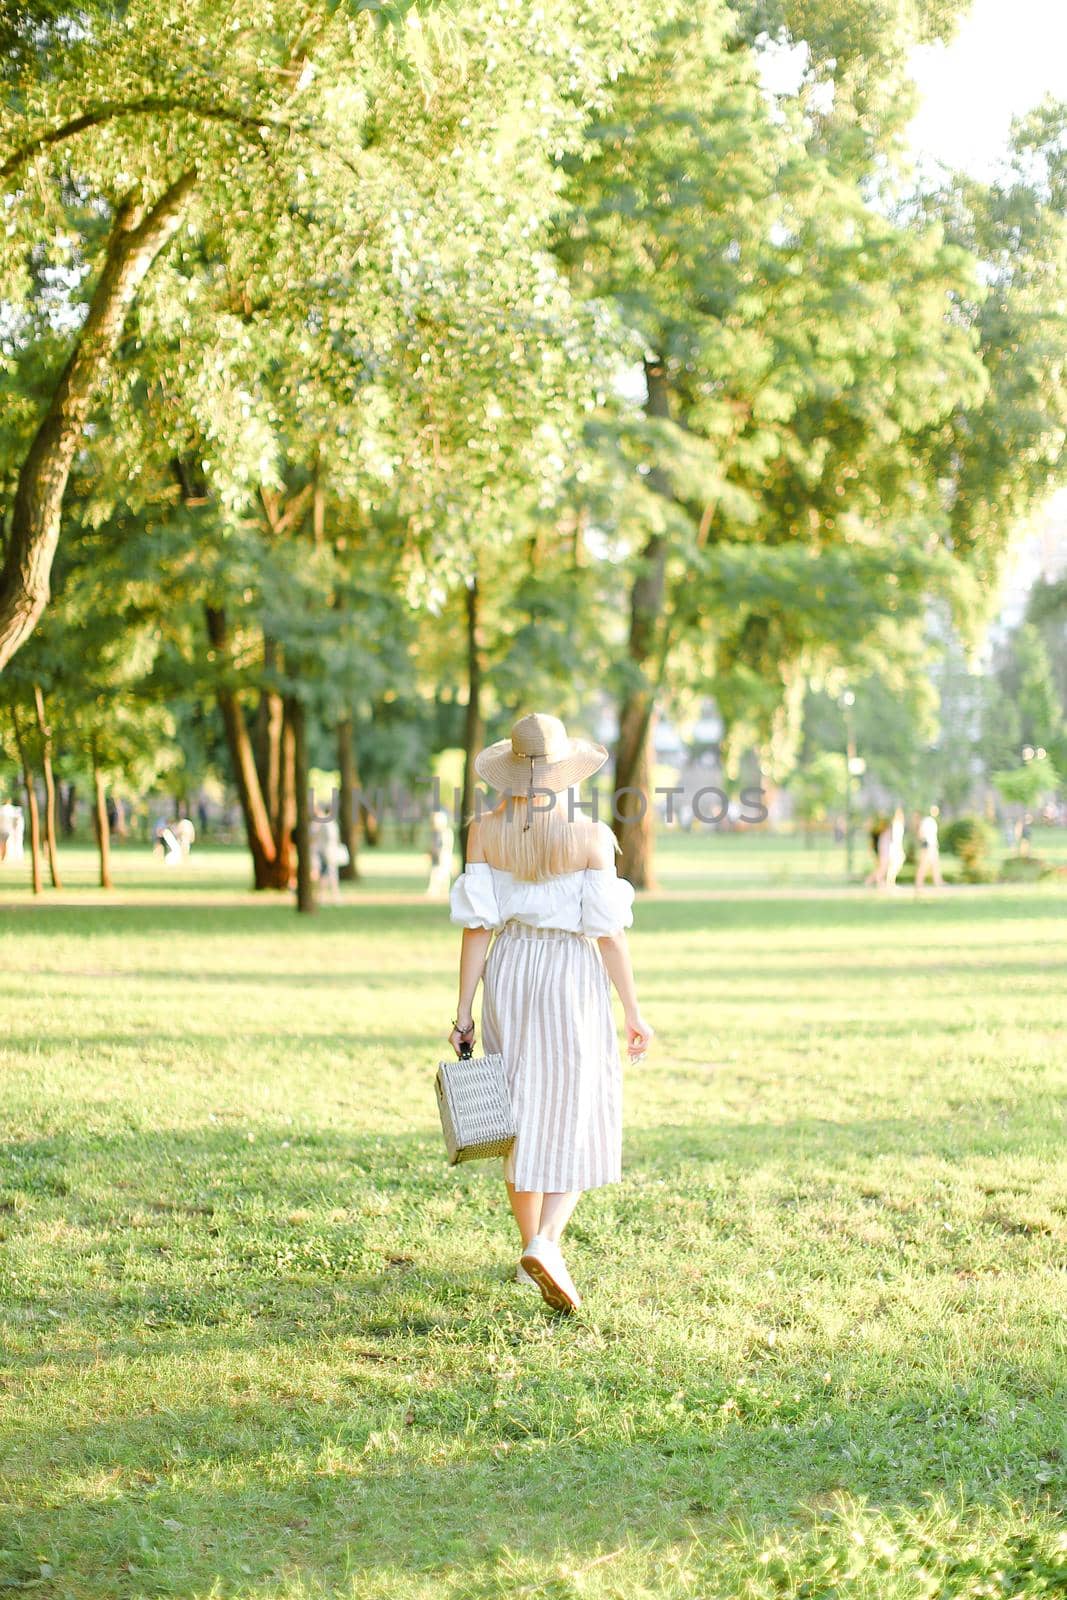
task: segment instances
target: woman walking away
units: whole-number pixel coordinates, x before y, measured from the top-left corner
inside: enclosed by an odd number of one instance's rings
[[[483,1048],[503,1056],[517,1128],[516,1140],[504,1163],[504,1179],[523,1247],[516,1279],[537,1285],[549,1306],[570,1313],[581,1303],[559,1247],[563,1231],[583,1191],[618,1181],[621,1175],[621,1074],[610,997],[610,979],[622,1000],[630,1061],[642,1060],[654,1032],[641,1017],[624,929],[632,923],[633,887],[615,873],[616,844],[610,829],[576,811],[575,785],[599,770],[609,756],[603,746],[568,736],[560,720],[534,713],[515,723],[512,734],[478,754],[474,770],[504,796],[495,810],[470,825],[466,868],[451,890],[451,920],[463,925],[458,1010],[449,1040],[456,1051],[475,1040],[472,1006],[478,983],[483,980]]]

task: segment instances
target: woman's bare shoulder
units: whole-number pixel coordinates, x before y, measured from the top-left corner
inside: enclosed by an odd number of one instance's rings
[[[585,854],[584,866],[588,869],[601,869],[613,867],[619,846],[611,829],[606,823],[583,818],[580,826],[584,829],[580,838]]]
[[[470,822],[467,836],[466,857],[466,863],[484,863],[486,859],[480,831],[479,821],[475,819]]]

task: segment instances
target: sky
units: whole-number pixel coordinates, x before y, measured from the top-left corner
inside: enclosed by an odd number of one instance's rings
[[[923,100],[910,130],[915,151],[981,177],[989,175],[1006,143],[1012,117],[1028,110],[1050,92],[1067,100],[1067,0],[976,0],[950,44],[918,47],[912,54],[912,71]]]

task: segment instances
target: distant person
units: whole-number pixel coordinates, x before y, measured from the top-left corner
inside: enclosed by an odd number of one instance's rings
[[[923,888],[928,877],[932,877],[934,885],[939,888],[945,887],[940,865],[939,842],[938,806],[932,806],[920,819],[916,830],[919,844],[919,852],[915,878],[915,888],[917,892]]]
[[[890,829],[888,821],[883,818],[875,818],[869,827],[869,838],[875,862],[864,881],[864,886],[871,886],[880,888],[885,886],[889,859],[890,841]]]
[[[192,847],[196,839],[196,829],[190,818],[180,818],[173,825],[172,831],[177,841],[183,860],[187,860],[190,856]]]
[[[427,896],[442,898],[448,894],[451,882],[454,850],[454,833],[447,813],[439,808],[433,812],[430,821],[430,836],[429,851],[430,869],[426,892]]]
[[[905,817],[903,809],[898,806],[895,811],[889,829],[889,837],[884,886],[888,888],[895,887],[897,877],[904,864],[906,857],[904,842],[905,828]]]
[[[156,823],[153,832],[153,852],[162,855],[165,865],[170,866],[180,865],[184,859],[180,843],[173,829],[169,818],[159,818]]]
[[[1021,820],[1018,826],[1018,851],[1021,856],[1029,856],[1031,851],[1031,844],[1033,817],[1028,811]]]
[[[0,807],[0,861],[6,861],[10,847],[12,860],[21,859],[21,841],[22,815],[21,808],[6,800]]]
[[[199,831],[201,837],[206,836],[208,829],[209,819],[207,803],[203,795],[198,798],[197,807],[197,815]]]
[[[19,814],[19,807],[11,804],[10,800],[6,800],[0,807],[0,861],[8,860],[8,845],[14,832]]]
[[[342,863],[343,853],[338,822],[328,809],[318,810],[311,822],[309,831],[314,875],[319,882],[326,885],[334,902],[340,901],[339,869]]]

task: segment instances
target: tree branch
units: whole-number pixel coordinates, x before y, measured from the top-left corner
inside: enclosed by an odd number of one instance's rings
[[[358,168],[340,151],[332,147],[298,124],[242,112],[227,107],[208,105],[166,96],[155,95],[128,102],[107,102],[55,128],[40,134],[16,149],[0,166],[0,183],[6,182],[29,159],[40,150],[74,137],[79,133],[124,116],[167,115],[177,112],[238,127],[257,143],[266,144],[265,130],[284,132],[305,139],[358,175]]]
[[[32,630],[48,598],[50,572],[59,534],[60,514],[68,476],[95,393],[120,338],[126,317],[151,266],[178,229],[197,180],[192,168],[172,182],[144,215],[125,205],[117,212],[106,257],[83,327],[27,453],[19,475],[3,566],[0,570],[0,670]]]

